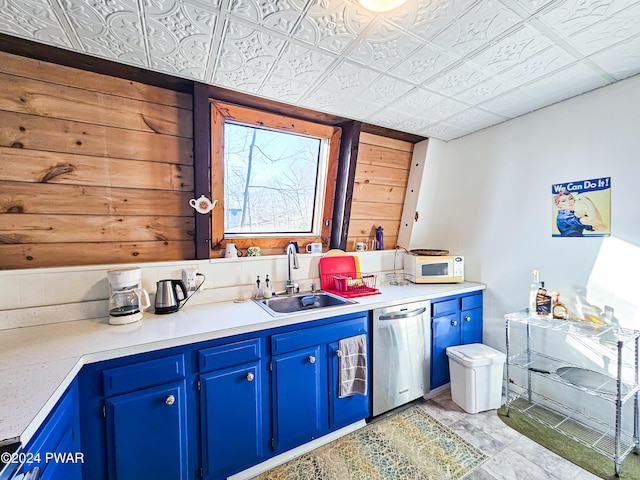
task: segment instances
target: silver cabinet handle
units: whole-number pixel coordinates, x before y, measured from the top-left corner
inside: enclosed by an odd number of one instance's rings
[[[452,326],[457,326],[458,322],[456,320],[452,320],[451,323]]]
[[[309,356],[308,359],[309,363],[315,363],[316,359],[314,356]]]
[[[338,357],[342,357],[343,353],[341,350],[337,350],[336,352],[336,356]]]
[[[466,316],[464,317],[465,321],[469,322],[471,321],[471,317],[470,316]]]
[[[175,402],[175,396],[173,395],[169,395],[165,400],[165,404],[170,406],[174,404]]]
[[[249,372],[246,376],[246,380],[250,382],[254,380],[255,377],[253,373]]]

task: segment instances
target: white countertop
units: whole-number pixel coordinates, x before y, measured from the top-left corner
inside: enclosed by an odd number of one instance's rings
[[[482,290],[485,286],[477,283],[465,282],[457,284],[391,286],[385,285],[378,287],[382,294],[352,299],[358,303],[277,317],[273,317],[252,301],[240,303],[226,302],[202,305],[186,306],[180,311],[169,315],[157,315],[146,312],[143,320],[133,324],[117,326],[109,325],[107,318],[78,321],[4,330],[0,336],[0,445],[19,441],[26,444],[68,387],[84,364],[145,352],[287,325],[410,302]]]

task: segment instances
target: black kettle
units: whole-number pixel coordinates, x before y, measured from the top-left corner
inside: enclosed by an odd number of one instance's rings
[[[157,289],[155,299],[155,314],[165,314],[177,312],[186,300],[188,295],[186,287],[182,280],[166,279],[157,282]],[[178,288],[181,290],[182,296],[181,299],[178,294]]]

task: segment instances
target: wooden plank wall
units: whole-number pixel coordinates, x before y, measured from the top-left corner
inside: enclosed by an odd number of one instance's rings
[[[374,240],[376,228],[382,225],[384,234],[384,250],[395,248],[397,242],[413,150],[412,143],[366,133],[362,133],[360,139],[353,196],[347,242],[347,250],[355,250],[355,242]]]
[[[194,213],[188,202],[193,196],[192,102],[191,95],[12,55],[0,52],[0,269],[8,269],[175,260],[196,258],[193,239]]]

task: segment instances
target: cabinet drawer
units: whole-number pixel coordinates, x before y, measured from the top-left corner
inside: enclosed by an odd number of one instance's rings
[[[103,371],[103,384],[105,396],[108,396],[145,388],[166,383],[185,378],[185,363],[183,354],[152,360],[146,361],[126,366],[109,369]]]
[[[198,358],[199,368],[201,372],[216,370],[255,361],[260,359],[261,355],[260,339],[256,338],[213,347],[200,350],[198,353]]]
[[[453,299],[437,302],[432,302],[432,316],[439,316],[448,314],[453,313],[459,311],[459,298],[451,298]]]
[[[271,343],[272,355],[288,352],[315,345],[332,342],[340,339],[358,335],[363,333],[367,333],[368,317],[364,316],[355,319],[317,327],[313,327],[275,335],[271,335]]]
[[[465,310],[475,308],[482,307],[482,293],[474,295],[466,296],[461,299],[462,310]]]

